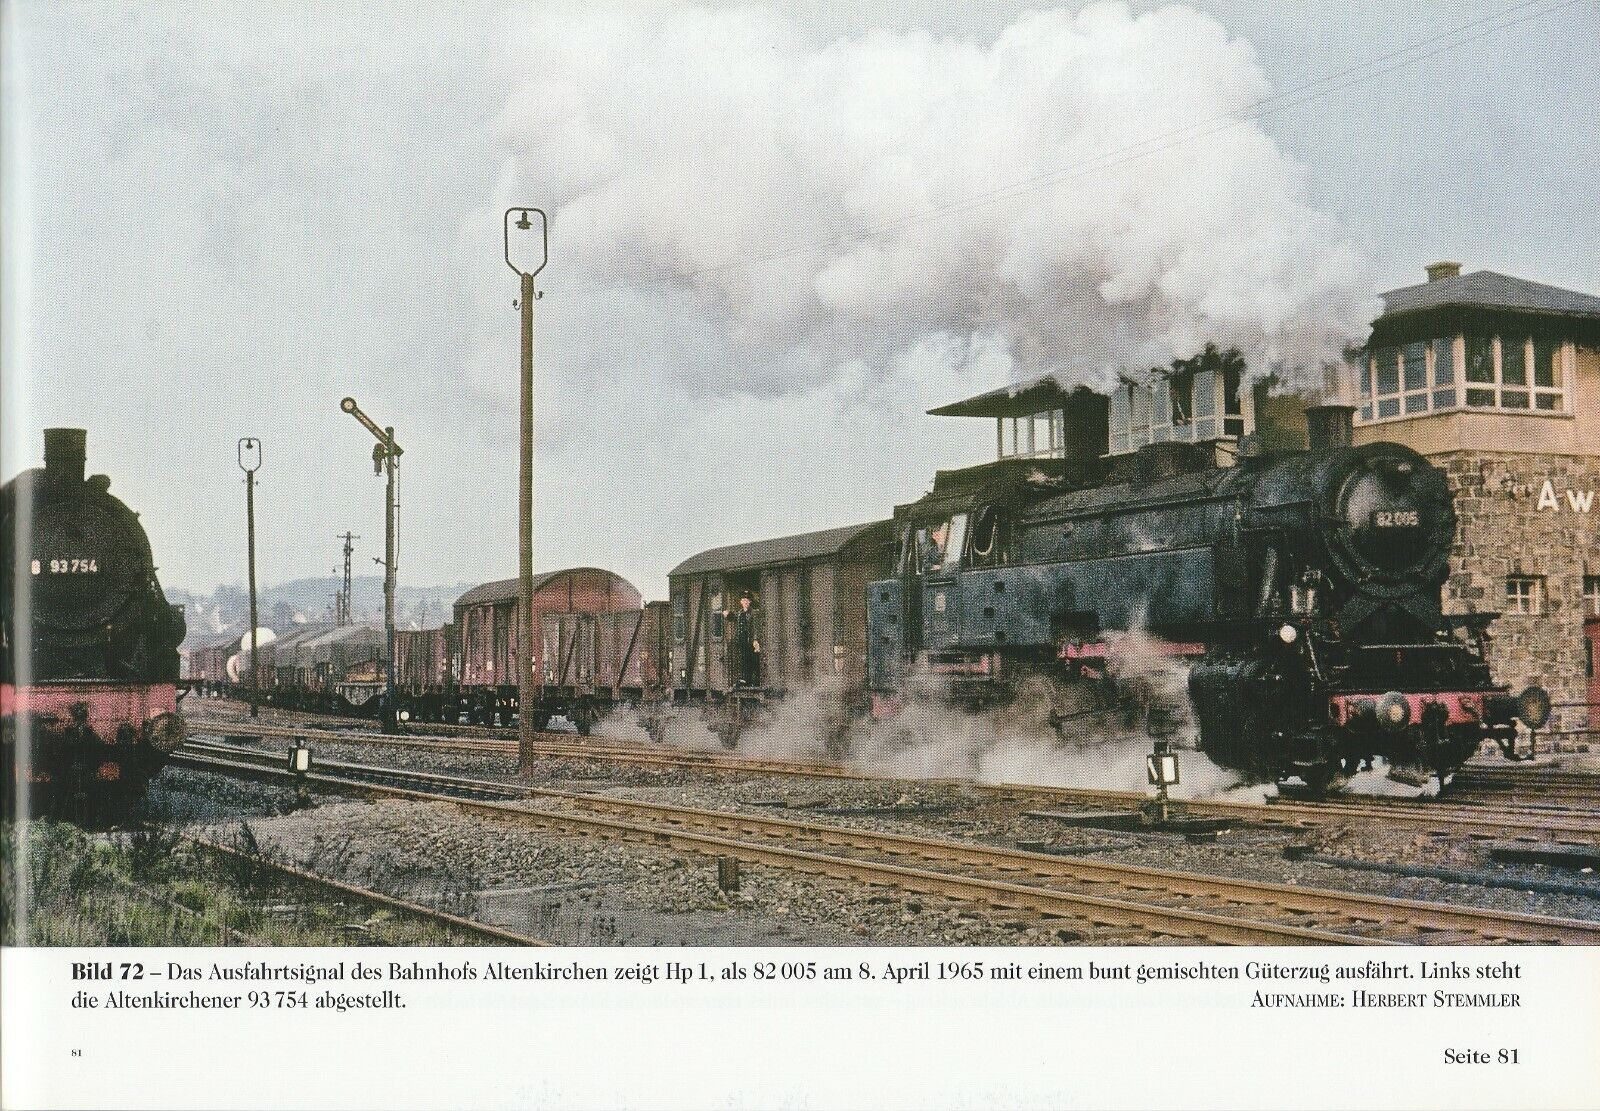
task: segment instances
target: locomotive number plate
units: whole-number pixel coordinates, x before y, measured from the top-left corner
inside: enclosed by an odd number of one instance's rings
[[[1372,525],[1377,528],[1411,528],[1420,526],[1420,512],[1416,510],[1382,510],[1372,513]]]
[[[46,571],[50,574],[98,574],[97,558],[55,558],[44,562],[37,560],[31,561],[31,572],[36,576]]]

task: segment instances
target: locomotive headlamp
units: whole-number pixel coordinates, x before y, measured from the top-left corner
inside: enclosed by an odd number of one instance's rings
[[[1298,638],[1299,634],[1298,629],[1292,624],[1286,623],[1280,627],[1277,635],[1282,642],[1287,645],[1293,644]]]
[[[312,760],[311,750],[306,744],[303,738],[296,738],[294,746],[288,750],[287,759],[288,770],[298,775],[306,775],[310,770]]]
[[[1410,703],[1401,692],[1391,691],[1382,696],[1377,705],[1376,714],[1380,726],[1387,730],[1398,731],[1409,724],[1411,716]]]
[[[411,721],[411,716],[409,710],[403,709],[398,712],[398,718],[402,723]]]
[[[1537,685],[1530,685],[1519,694],[1516,701],[1516,715],[1529,729],[1538,729],[1547,724],[1551,715],[1552,705],[1549,693]]]

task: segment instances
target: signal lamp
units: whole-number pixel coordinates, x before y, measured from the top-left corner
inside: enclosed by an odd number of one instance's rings
[[[303,738],[296,738],[294,746],[288,750],[287,765],[289,770],[298,775],[306,775],[310,771],[312,760],[311,750],[304,742]]]
[[[1279,629],[1277,634],[1279,638],[1284,644],[1289,645],[1293,644],[1298,638],[1299,634],[1297,629],[1294,625],[1286,623]]]
[[[1153,752],[1146,757],[1148,783],[1163,790],[1180,782],[1178,757],[1171,750],[1169,741],[1157,741]]]

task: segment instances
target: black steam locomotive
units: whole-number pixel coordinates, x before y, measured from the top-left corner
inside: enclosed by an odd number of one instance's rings
[[[1485,628],[1494,615],[1445,616],[1440,603],[1456,522],[1446,476],[1409,447],[1381,442],[1352,447],[1350,409],[1330,405],[1308,411],[1309,451],[1268,452],[1247,438],[1234,466],[1217,466],[1217,444],[1156,443],[1120,460],[1013,460],[940,475],[930,495],[897,511],[898,574],[868,587],[868,683],[881,698],[903,690],[912,671],[938,676],[950,697],[975,707],[1013,698],[1029,679],[1051,686],[1050,718],[1059,728],[1081,710],[1073,690],[1108,688],[1108,643],[1133,630],[1150,634],[1159,651],[1185,658],[1199,746],[1217,762],[1258,779],[1295,777],[1320,790],[1376,758],[1446,777],[1490,737],[1512,754],[1518,720],[1538,729],[1550,716],[1549,697],[1535,686],[1514,697],[1493,683],[1484,655]]]
[[[86,432],[77,428],[45,430],[45,467],[24,472],[0,489],[0,672],[4,753],[9,769],[5,798],[6,813],[57,813],[90,821],[110,819],[142,798],[148,781],[183,739],[183,724],[177,712],[178,648],[186,630],[181,608],[168,604],[155,573],[149,541],[134,512],[110,493],[107,476],[85,477]]]

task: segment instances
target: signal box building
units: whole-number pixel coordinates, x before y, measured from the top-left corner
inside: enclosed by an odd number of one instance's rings
[[[1458,532],[1445,599],[1447,612],[1499,612],[1491,630],[1491,658],[1497,679],[1516,690],[1535,682],[1552,692],[1555,730],[1600,729],[1600,298],[1492,272],[1461,273],[1459,263],[1429,265],[1426,282],[1384,293],[1385,311],[1373,324],[1370,338],[1329,399],[1355,404],[1355,443],[1387,440],[1409,445],[1445,471],[1457,496]],[[1274,395],[1259,380],[1252,388],[1243,364],[1210,350],[1180,367],[1126,375],[1108,395],[1064,386],[1049,375],[933,409],[931,414],[995,419],[997,459],[1107,459],[1113,466],[1153,445],[1187,443],[1205,446],[1224,467],[1235,461],[1239,439],[1254,433],[1266,448],[1305,447],[1304,398]]]
[[[1600,727],[1600,444],[1600,298],[1488,271],[1464,274],[1455,262],[1427,267],[1428,281],[1384,293],[1385,311],[1375,323],[1358,374],[1357,444],[1380,439],[1406,443],[1446,471],[1457,497],[1458,531],[1445,604],[1453,612],[1498,611],[1502,616],[1490,627],[1496,676],[1516,688],[1531,681],[1547,687],[1557,705],[1553,729]]]

